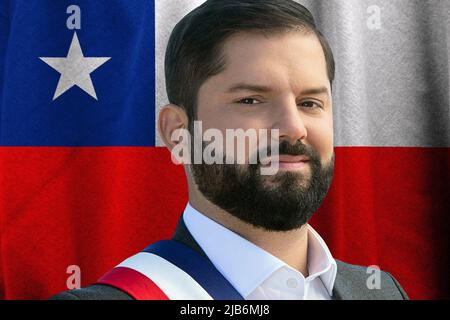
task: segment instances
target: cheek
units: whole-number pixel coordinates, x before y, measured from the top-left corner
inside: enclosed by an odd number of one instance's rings
[[[198,120],[202,121],[203,125],[205,129],[211,128],[218,129],[224,132],[227,129],[258,129],[267,127],[267,123],[260,117],[256,117],[255,115],[248,116],[240,113],[228,106],[224,105],[225,106],[218,107],[211,111],[206,112],[202,112],[199,110],[198,116]]]
[[[248,129],[252,129],[256,130],[261,129],[265,129],[264,123],[255,117],[251,118],[245,117],[235,112],[226,106],[206,111],[199,108],[198,117],[197,121],[201,121],[203,133],[209,129],[215,129],[219,130],[222,136],[222,147],[219,154],[233,154],[235,159],[243,156],[246,162],[252,153],[257,150],[258,144],[257,140],[250,144],[247,138],[245,140],[243,149],[238,147],[238,138],[234,137],[234,148],[230,149],[227,145],[227,129],[233,129],[231,130],[241,129],[246,132]],[[229,140],[228,143],[232,143]]]
[[[332,120],[325,120],[327,121],[322,121],[308,124],[307,129],[307,143],[314,147],[320,155],[323,163],[327,163],[331,159],[333,152],[334,147],[333,130],[333,124]]]

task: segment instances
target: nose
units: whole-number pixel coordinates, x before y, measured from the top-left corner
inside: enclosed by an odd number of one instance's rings
[[[273,129],[279,129],[279,140],[287,140],[290,144],[294,144],[298,141],[306,140],[307,136],[307,130],[303,119],[300,111],[295,100],[289,99],[275,107],[278,112],[275,112],[276,116],[274,117],[275,121],[273,125]]]

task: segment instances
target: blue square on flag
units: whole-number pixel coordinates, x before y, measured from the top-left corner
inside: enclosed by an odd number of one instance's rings
[[[122,0],[114,1],[114,5],[105,0],[98,1],[82,0],[74,2],[45,0],[41,1],[0,1],[0,144],[4,146],[151,146],[155,145],[154,32],[154,1],[134,1]],[[12,23],[11,18],[21,23]]]

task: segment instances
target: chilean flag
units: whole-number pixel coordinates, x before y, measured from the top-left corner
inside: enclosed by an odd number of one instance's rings
[[[187,202],[187,187],[183,167],[172,164],[169,152],[157,143],[155,123],[158,108],[165,103],[163,58],[168,36],[176,22],[203,1],[159,0],[97,0],[53,1],[1,0],[0,8],[0,299],[44,299],[71,287],[73,270],[77,270],[81,286],[89,285],[126,258],[133,255],[157,240],[170,238],[177,221]],[[448,216],[450,212],[450,141],[438,135],[426,142],[413,134],[415,126],[425,127],[423,122],[438,119],[449,125],[448,113],[424,119],[412,117],[413,112],[397,117],[388,114],[389,101],[372,101],[373,112],[369,118],[361,119],[356,103],[344,95],[349,85],[358,86],[362,82],[338,83],[335,89],[340,111],[346,106],[347,117],[336,116],[336,166],[334,179],[329,195],[311,222],[323,237],[335,257],[354,264],[377,265],[393,274],[413,299],[449,298],[450,227]],[[344,137],[363,137],[365,130],[382,130],[395,125],[408,139],[380,133],[377,140],[349,140]],[[336,52],[340,66],[352,61],[358,53],[354,47]],[[363,121],[368,127],[347,125],[350,120],[354,122]],[[422,83],[422,99],[432,94]],[[339,37],[330,32],[332,45],[339,42]]]

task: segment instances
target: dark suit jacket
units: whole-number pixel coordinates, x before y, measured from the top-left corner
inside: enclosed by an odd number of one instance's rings
[[[387,272],[381,272],[381,284],[380,289],[370,289],[366,286],[366,282],[370,274],[366,273],[368,268],[349,264],[336,260],[337,264],[337,274],[334,286],[332,299],[337,300],[406,300],[408,297],[397,281]],[[124,292],[111,286],[103,285],[92,285],[87,287],[63,292],[50,298],[52,300],[131,300],[134,299]],[[207,258],[207,256],[191,235],[184,223],[182,218],[180,218],[172,239],[183,243],[194,249]]]

